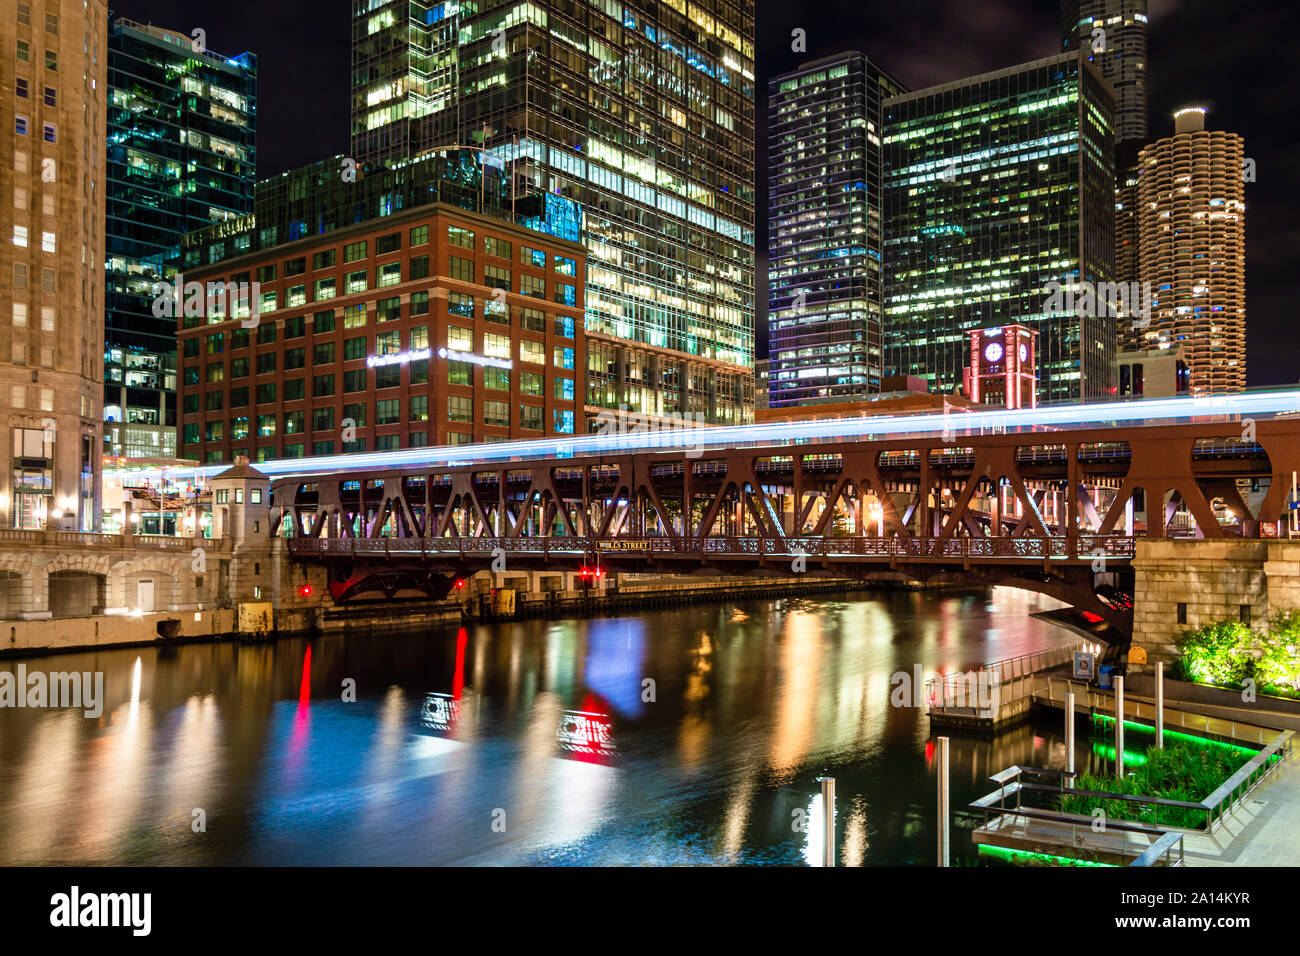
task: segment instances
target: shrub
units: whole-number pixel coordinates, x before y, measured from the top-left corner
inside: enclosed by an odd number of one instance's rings
[[[1255,634],[1246,624],[1230,621],[1221,621],[1207,624],[1195,630],[1185,631],[1175,639],[1175,645],[1180,652],[1183,672],[1198,681],[1220,684],[1236,683],[1248,675],[1250,654],[1249,649]]]
[[[1257,632],[1236,621],[1219,621],[1183,633],[1174,640],[1181,656],[1171,667],[1170,676],[1176,679],[1236,687],[1251,679],[1257,687],[1293,695],[1300,692],[1300,611],[1287,611],[1272,615],[1265,630]]]

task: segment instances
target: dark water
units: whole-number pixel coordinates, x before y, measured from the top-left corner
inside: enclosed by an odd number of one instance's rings
[[[1027,615],[1054,605],[1022,592],[998,588],[990,594],[879,594],[706,605],[607,619],[540,621],[434,628],[417,635],[362,634],[259,645],[215,644],[111,651],[24,660],[27,671],[104,671],[106,706],[97,720],[77,710],[0,709],[0,863],[79,862],[195,864],[804,864],[820,860],[818,775],[837,777],[839,863],[934,865],[936,840],[933,748],[924,709],[890,707],[890,674],[915,668],[948,672],[1053,646],[1068,635]],[[990,738],[952,734],[951,781],[956,808],[990,789],[987,776],[1013,763],[1061,766],[1065,759],[1059,718]],[[958,814],[953,855],[971,859],[967,817]],[[342,700],[348,680],[355,681],[356,702]],[[201,809],[207,832],[193,832]]]

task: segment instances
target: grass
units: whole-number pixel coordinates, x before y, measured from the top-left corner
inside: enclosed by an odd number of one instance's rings
[[[1151,747],[1146,751],[1145,760],[1123,779],[1087,774],[1076,778],[1074,785],[1077,789],[1196,802],[1205,799],[1253,756],[1251,752],[1233,748],[1199,746],[1184,742],[1174,742],[1162,749]],[[1061,795],[1059,809],[1065,812],[1091,816],[1098,807],[1104,812],[1104,818],[1197,829],[1205,824],[1204,811],[1069,794]]]

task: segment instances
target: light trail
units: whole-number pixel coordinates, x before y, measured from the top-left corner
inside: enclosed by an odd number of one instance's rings
[[[814,443],[888,439],[928,434],[945,435],[958,444],[962,438],[1011,432],[1051,434],[1056,431],[1111,426],[1165,425],[1217,419],[1267,418],[1300,412],[1300,390],[1190,398],[1173,398],[1018,409],[959,410],[948,413],[897,414],[843,419],[779,422],[740,426],[666,427],[651,425],[640,431],[408,449],[382,453],[361,453],[274,460],[252,466],[272,478],[333,474],[347,471],[439,467],[560,459],[581,455],[681,449],[712,451],[740,448],[781,447]],[[160,481],[164,471],[174,480],[209,478],[231,466],[225,464],[120,472],[126,481]]]

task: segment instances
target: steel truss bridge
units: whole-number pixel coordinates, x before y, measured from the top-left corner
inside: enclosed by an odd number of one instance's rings
[[[271,484],[272,534],[285,537],[293,559],[327,564],[334,601],[405,595],[444,598],[456,580],[481,570],[601,569],[649,573],[876,576],[1017,586],[1057,597],[1122,635],[1132,634],[1132,557],[1139,538],[1287,535],[1293,474],[1300,466],[1300,392],[1235,397],[1090,406],[1085,420],[1055,422],[1053,412],[1073,415],[1079,408],[893,417],[624,435],[423,450],[429,461],[410,464],[398,456],[350,456],[347,468],[282,477]]]

